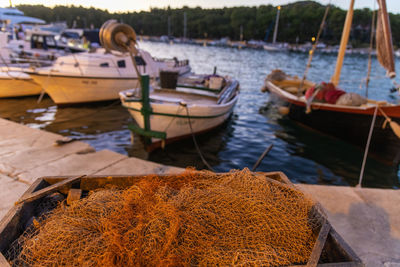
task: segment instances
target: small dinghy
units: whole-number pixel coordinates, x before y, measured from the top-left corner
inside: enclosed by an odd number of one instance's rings
[[[123,106],[128,109],[138,126],[134,125],[130,125],[130,130],[147,138],[146,147],[148,151],[161,147],[165,144],[196,134],[202,133],[210,130],[220,125],[229,118],[238,99],[239,93],[239,82],[228,77],[223,77],[216,75],[194,75],[178,78],[177,72],[175,79],[170,71],[166,73],[160,73],[161,80],[160,85],[156,85],[149,88],[146,84],[146,76],[143,76],[142,87],[128,90],[119,93]]]

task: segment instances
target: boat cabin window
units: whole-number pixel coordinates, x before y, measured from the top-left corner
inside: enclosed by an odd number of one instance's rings
[[[101,62],[100,67],[109,67],[109,63],[107,62],[103,63],[102,64]]]
[[[56,46],[56,44],[54,38],[50,36],[46,36],[45,39],[47,45],[50,46],[54,46],[52,47]]]
[[[24,16],[21,14],[9,12],[6,12],[2,14],[5,14],[3,15],[14,16]]]
[[[44,49],[46,50],[47,48],[47,46],[45,42],[44,41],[43,36],[37,35],[33,35],[31,38],[31,48]]]
[[[135,56],[135,60],[137,65],[140,66],[146,66],[146,63],[141,56]]]
[[[118,63],[117,64],[119,68],[125,68],[126,66],[125,60],[120,60],[116,62]]]

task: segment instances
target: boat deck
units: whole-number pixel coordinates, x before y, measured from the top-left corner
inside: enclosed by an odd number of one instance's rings
[[[190,89],[182,88],[177,88],[176,90],[170,89],[156,89],[151,93],[150,98],[154,100],[166,101],[171,102],[177,102],[175,103],[183,102],[192,104],[209,105],[216,105],[219,98],[206,95],[193,93],[190,92]]]

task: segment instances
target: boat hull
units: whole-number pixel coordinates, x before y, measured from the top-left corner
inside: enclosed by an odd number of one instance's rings
[[[311,112],[307,114],[305,103],[287,96],[287,94],[275,86],[269,86],[269,91],[287,104],[289,108],[288,117],[304,125],[330,135],[334,136],[358,146],[362,149],[365,149],[375,109],[375,105],[367,108],[349,107],[333,105],[315,104],[311,104]],[[385,121],[383,114],[378,110],[368,154],[385,163],[391,165],[398,165],[400,162],[400,140],[393,132],[388,124],[385,129],[382,127]],[[381,108],[392,120],[400,124],[400,106],[387,106]]]
[[[8,77],[0,77],[0,98],[22,97],[27,96],[38,95],[41,93],[42,89],[40,85],[36,83],[30,78],[16,78],[16,79]]]
[[[345,113],[323,110],[313,110],[310,114],[306,114],[305,107],[295,105],[291,105],[289,113],[290,118],[312,128],[339,138],[354,144],[364,149],[366,145],[370,128],[372,121],[372,116],[368,115]],[[400,163],[400,140],[393,132],[389,125],[384,129],[382,128],[385,118],[379,115],[376,119],[369,149],[369,153],[376,156],[390,165],[395,165]],[[392,119],[399,123],[400,123],[400,119]]]
[[[217,127],[226,121],[230,116],[237,101],[238,95],[224,105],[206,106],[195,105],[187,107],[189,108],[190,125],[186,108],[176,104],[166,105],[164,102],[163,104],[151,103],[151,107],[154,114],[150,116],[150,126],[152,131],[163,132],[167,133],[165,143],[170,143],[189,137],[193,134],[200,134],[211,130]],[[141,114],[142,102],[126,102],[122,99],[123,106],[128,109],[130,113],[140,128],[144,129],[144,122],[143,115]],[[151,150],[161,147],[162,143],[160,139],[152,138],[151,140],[152,144],[146,149]]]
[[[34,81],[42,85],[46,92],[57,105],[66,105],[90,102],[96,102],[114,100],[119,99],[119,92],[131,88],[136,88],[138,85],[138,78],[114,78],[92,77],[59,76],[54,75],[50,76],[37,74],[30,74]]]

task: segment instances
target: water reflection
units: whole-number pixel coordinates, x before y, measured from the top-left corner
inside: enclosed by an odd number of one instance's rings
[[[278,114],[276,106],[269,102],[265,107],[261,108],[260,112],[271,118],[275,118],[277,122],[282,128],[276,130],[275,135],[287,143],[286,150],[291,156],[309,159],[317,163],[315,167],[317,175],[317,184],[343,184],[343,182],[354,187],[358,182],[364,150],[353,145],[300,124]],[[368,157],[362,185],[366,187],[374,187],[399,188],[400,185],[396,167],[385,165],[372,157]],[[320,166],[327,166],[328,173]]]
[[[167,146],[165,150],[159,149],[150,154],[148,159],[152,161],[159,162],[165,164],[173,165],[181,167],[194,166],[199,169],[205,169],[207,168],[200,159],[197,151],[191,138],[189,138]],[[196,136],[196,140],[200,148],[201,153],[203,154],[207,161],[212,166],[220,166],[224,160],[223,158],[219,157],[219,152],[225,150],[227,145],[227,141],[234,136],[234,129],[233,125],[238,116],[232,115],[231,120],[209,132]],[[230,171],[226,169],[222,171]]]

